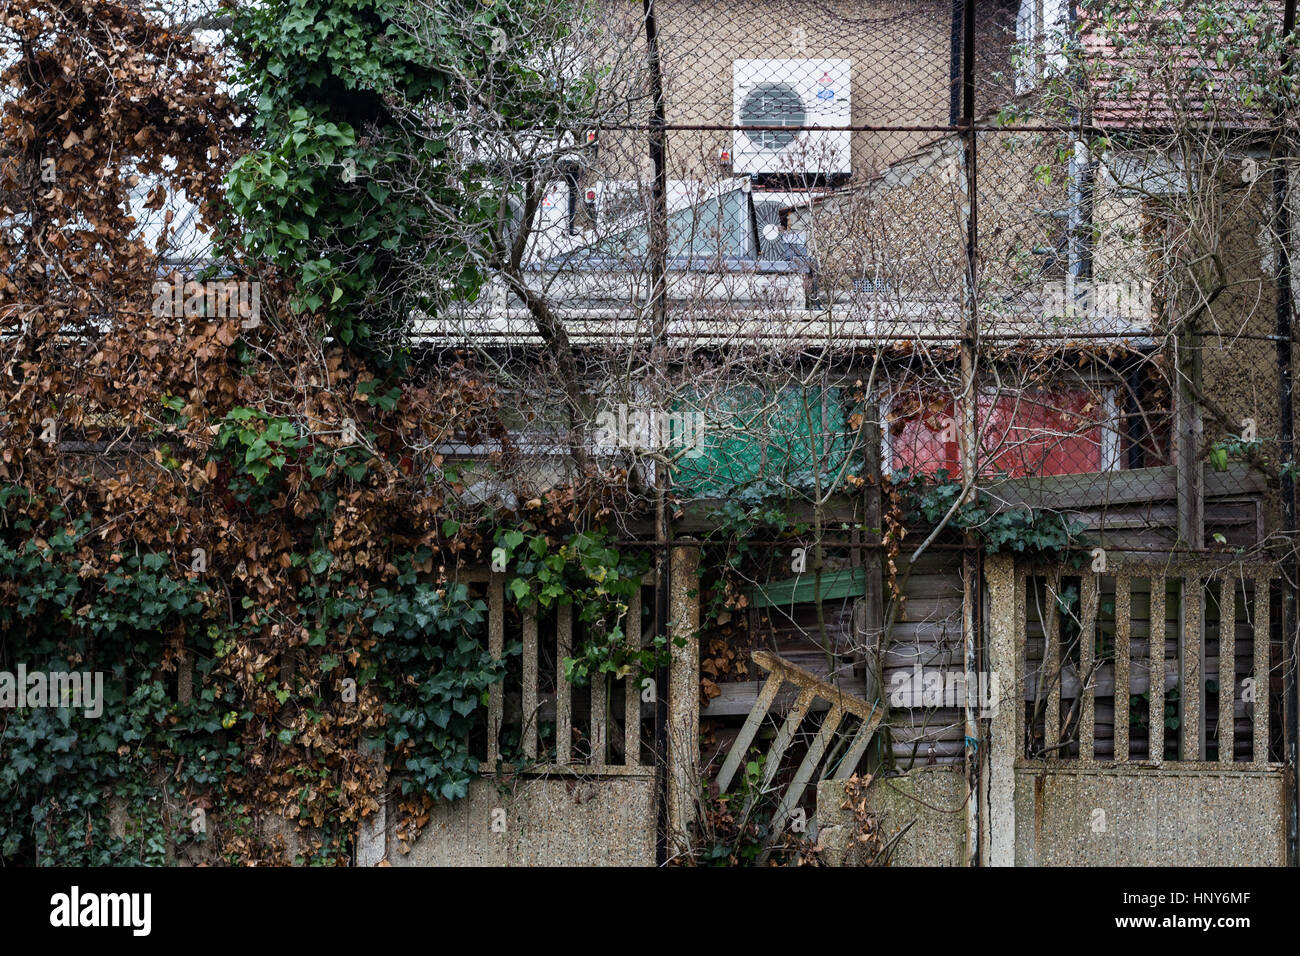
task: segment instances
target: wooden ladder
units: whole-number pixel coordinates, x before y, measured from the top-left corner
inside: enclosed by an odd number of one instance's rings
[[[751,659],[770,674],[732,747],[716,779],[720,794],[726,792],[783,683],[787,681],[799,687],[799,693],[766,755],[762,790],[770,787],[786,750],[814,701],[820,698],[830,704],[817,736],[798,768],[772,818],[772,831],[779,830],[801,798],[805,789],[818,770],[845,715],[853,714],[862,721],[832,779],[848,779],[862,757],[884,714],[884,707],[845,693],[817,676],[766,651],[755,651]]]

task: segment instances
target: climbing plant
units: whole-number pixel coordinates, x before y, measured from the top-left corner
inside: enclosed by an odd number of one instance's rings
[[[646,554],[624,555],[610,544],[608,533],[601,529],[576,531],[557,540],[548,534],[517,529],[502,529],[497,532],[495,553],[509,569],[505,591],[514,602],[535,612],[563,604],[571,606],[584,635],[573,656],[561,661],[566,679],[579,686],[589,685],[594,677],[608,674],[620,680],[632,673],[650,674],[667,663],[669,640],[663,635],[653,635],[634,648],[627,643],[627,619],[631,598],[639,589],[650,562]],[[676,638],[677,646],[685,646],[685,638]]]
[[[364,171],[388,156],[365,151],[365,130],[384,94],[436,95],[439,73],[390,30],[390,2],[270,2],[239,5],[233,35],[246,57],[236,71],[124,1],[16,0],[4,4],[0,175],[8,228],[0,231],[0,668],[103,674],[103,712],[94,718],[73,708],[27,707],[0,711],[0,860],[6,863],[157,863],[181,855],[205,861],[345,864],[359,819],[375,810],[391,775],[399,818],[418,827],[434,801],[462,797],[476,768],[471,729],[503,664],[486,654],[484,602],[453,582],[458,563],[487,563],[497,519],[483,506],[462,500],[465,482],[437,449],[454,436],[474,440],[502,434],[495,390],[464,357],[404,366],[363,347],[371,299],[389,304],[384,242],[410,233],[415,210],[365,183]],[[260,314],[157,309],[171,288],[211,279],[257,283]],[[219,258],[208,275],[181,274],[168,260],[178,208],[213,239]],[[590,525],[584,495],[556,495],[554,521]],[[477,281],[452,248],[432,247],[451,274]],[[368,253],[336,264],[319,255],[337,242]],[[358,160],[356,189],[336,179],[347,158]],[[225,91],[232,79],[249,94],[242,110]],[[510,17],[518,5],[500,2],[487,18]],[[418,153],[436,169],[437,143]],[[48,268],[50,249],[60,250],[58,276]]]

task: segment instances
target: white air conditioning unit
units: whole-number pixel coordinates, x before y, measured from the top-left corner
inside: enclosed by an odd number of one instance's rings
[[[850,134],[846,131],[814,131],[800,127],[842,127],[850,125],[850,59],[746,59],[733,61],[733,126],[756,128],[735,130],[733,137],[732,171],[738,173],[850,174],[851,170]]]

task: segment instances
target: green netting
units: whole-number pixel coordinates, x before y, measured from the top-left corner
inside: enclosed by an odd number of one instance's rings
[[[702,434],[695,435],[701,447],[678,461],[673,477],[674,491],[683,496],[714,497],[749,490],[760,496],[766,491],[814,489],[818,474],[823,487],[855,470],[848,466],[858,432],[851,425],[840,388],[795,388],[775,392],[754,388],[732,388],[720,400],[712,395],[703,416]]]

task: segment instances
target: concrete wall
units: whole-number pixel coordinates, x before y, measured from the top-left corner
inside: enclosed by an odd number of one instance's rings
[[[876,814],[883,842],[887,842],[911,822],[911,826],[895,845],[890,856],[890,866],[964,866],[966,839],[966,816],[964,808],[968,786],[961,772],[945,767],[916,768],[901,776],[874,779],[866,791],[867,810]],[[843,780],[824,780],[818,786],[817,813],[819,824],[818,838],[823,848],[823,859],[828,865],[843,866],[865,865],[871,861],[852,848],[854,835],[851,814],[841,807],[845,801]]]
[[[426,826],[407,854],[399,852],[391,813],[387,839],[387,862],[393,866],[654,866],[657,811],[653,776],[589,779],[555,777],[517,780],[503,794],[494,780],[485,779],[472,782],[466,799],[437,804]]]
[[[1284,778],[1280,769],[1242,770],[1197,769],[1177,770],[1168,766],[1158,769],[1148,767],[1055,769],[1017,768],[1015,793],[1016,865],[1127,866],[1285,866],[1285,819]]]

